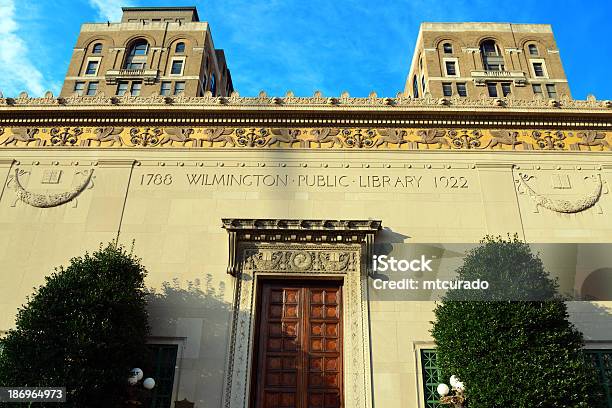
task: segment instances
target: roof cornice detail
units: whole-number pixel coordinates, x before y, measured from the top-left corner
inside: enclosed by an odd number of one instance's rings
[[[612,110],[612,101],[605,100],[600,101],[591,96],[585,100],[576,100],[564,97],[558,100],[548,100],[540,98],[529,99],[516,99],[510,96],[505,98],[485,98],[473,99],[457,97],[445,98],[437,98],[427,95],[423,98],[411,98],[399,93],[393,98],[379,97],[373,92],[366,98],[352,97],[346,92],[338,97],[325,97],[318,91],[311,97],[296,97],[291,91],[282,97],[270,97],[263,91],[256,97],[242,97],[236,91],[229,97],[214,97],[209,92],[203,97],[188,97],[181,95],[174,97],[157,95],[147,96],[132,96],[128,94],[120,97],[114,96],[108,97],[102,93],[96,96],[86,96],[54,97],[50,92],[40,98],[29,97],[25,92],[14,98],[0,97],[0,111],[8,108],[49,107],[135,107],[163,107],[176,106],[210,108],[217,107],[230,108],[251,107],[270,108],[293,107],[320,108],[358,108],[381,109],[424,108],[440,110],[496,108],[498,110],[505,108],[525,110]]]

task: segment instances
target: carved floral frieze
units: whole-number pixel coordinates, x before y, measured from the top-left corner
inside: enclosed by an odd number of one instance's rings
[[[612,133],[593,129],[579,130],[537,129],[533,130],[517,129],[420,128],[382,128],[296,127],[261,128],[245,127],[106,127],[56,127],[48,128],[26,127],[0,128],[0,148],[15,147],[25,147],[30,148],[56,146],[68,148],[72,147],[115,148],[183,148],[312,149],[389,150],[420,150],[425,149],[477,151],[482,150],[603,151],[611,151]]]

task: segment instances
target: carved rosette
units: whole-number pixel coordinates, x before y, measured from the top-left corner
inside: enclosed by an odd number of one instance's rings
[[[453,147],[459,149],[472,149],[479,148],[481,145],[482,132],[478,130],[474,130],[470,131],[464,129],[459,131],[453,129],[448,132],[448,136],[450,137]]]
[[[355,129],[353,132],[349,129],[343,129],[342,131],[343,141],[345,146],[351,148],[372,148],[375,144],[375,140],[376,134],[375,130],[371,129],[364,130],[360,129]]]
[[[270,133],[267,129],[236,129],[236,142],[238,146],[245,147],[264,147],[268,144],[268,140]]]
[[[130,128],[130,140],[133,146],[152,147],[157,146],[161,141],[161,137],[163,133],[162,129],[158,128],[145,128],[141,129],[135,128]]]
[[[536,130],[532,132],[532,136],[540,150],[563,150],[565,147],[565,142],[566,136],[564,132],[560,131],[540,131]]]
[[[69,128],[71,127],[57,128],[55,127],[50,130],[50,141],[52,146],[72,146],[76,145],[79,140],[79,136],[83,135],[83,131],[81,127]]]

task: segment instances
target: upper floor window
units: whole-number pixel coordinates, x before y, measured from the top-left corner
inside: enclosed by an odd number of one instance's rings
[[[499,56],[500,54],[499,49],[497,45],[494,40],[486,40],[481,43],[481,52],[483,55],[490,56]]]
[[[211,92],[213,96],[216,96],[216,77],[214,73],[211,76],[211,83],[210,81]]]
[[[484,69],[488,71],[502,71],[505,69],[503,55],[501,54],[499,46],[495,42],[494,40],[486,40],[481,43],[480,48]]]
[[[95,54],[100,54],[102,51],[103,47],[101,43],[95,43],[92,49],[92,53]]]
[[[557,95],[556,88],[554,84],[546,84],[546,90],[549,98],[556,99],[557,99]]]
[[[98,82],[90,82],[87,87],[86,94],[88,96],[95,96],[98,88]]]
[[[416,75],[414,75],[413,78],[413,84],[412,82],[413,90],[413,96],[414,98],[418,98],[419,96],[418,83]]]
[[[170,74],[173,75],[182,75],[183,69],[183,62],[185,62],[181,59],[177,59],[172,61]]]
[[[534,62],[533,65],[534,73],[536,77],[542,77],[546,75],[544,75],[543,64],[539,62]]]
[[[180,42],[176,44],[175,51],[177,53],[184,53],[185,51],[185,44],[184,42]]]
[[[142,88],[142,82],[138,81],[134,81],[131,86],[130,93],[133,96],[139,96]]]
[[[88,61],[85,73],[87,75],[96,75],[98,70],[99,62],[98,60],[90,60],[92,61]]]
[[[169,81],[164,81],[161,84],[160,93],[161,94],[159,95],[166,96],[170,95],[171,87],[171,82]]]
[[[185,82],[183,81],[176,81],[174,85],[174,95],[178,95],[185,92]]]
[[[148,43],[146,40],[142,39],[138,40],[133,43],[130,49],[129,55],[147,55],[148,51]]]
[[[452,96],[452,84],[450,83],[442,83],[443,93],[444,96]]]
[[[511,94],[511,83],[507,82],[502,82],[501,85],[502,95],[505,97]]]
[[[539,54],[537,46],[534,44],[529,44],[528,46],[529,54],[533,56],[538,56]]]
[[[535,95],[537,96],[541,96],[543,95],[542,86],[541,84],[532,84],[532,88]]]
[[[451,76],[457,76],[456,63],[455,61],[445,61],[446,75]]]
[[[127,92],[128,86],[128,82],[122,81],[120,82],[118,82],[117,86],[116,95],[119,96],[123,96]]]
[[[467,94],[466,83],[457,83],[456,86],[458,95],[461,97],[467,97]]]
[[[444,43],[443,45],[443,49],[444,53],[448,54],[452,54],[453,53],[453,49],[452,44],[448,43]]]
[[[496,97],[498,96],[497,89],[497,84],[494,82],[487,82],[487,88],[489,97]]]
[[[124,68],[127,69],[144,69],[146,64],[146,57],[148,53],[149,47],[148,42],[143,39],[139,39],[134,42],[130,47],[125,61]]]
[[[85,82],[77,81],[79,82],[75,82],[74,89],[74,91],[78,96],[82,96],[83,95],[83,91],[85,86]]]
[[[202,96],[206,90],[207,86],[207,77],[205,76],[204,75],[201,79],[201,90]]]

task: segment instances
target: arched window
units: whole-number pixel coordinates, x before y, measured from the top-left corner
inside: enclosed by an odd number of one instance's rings
[[[529,54],[533,56],[535,56],[539,55],[538,49],[536,45],[534,44],[529,44],[528,46]]]
[[[452,54],[453,53],[453,49],[452,44],[448,43],[444,43],[443,45],[443,49],[444,53],[448,54]]]
[[[95,43],[92,49],[92,53],[95,54],[100,54],[102,51],[103,47],[101,43]]]
[[[147,57],[149,46],[147,41],[143,39],[139,39],[134,42],[130,47],[125,61],[124,68],[127,69],[144,69],[146,65]]]
[[[183,42],[179,42],[178,44],[177,42],[175,49],[175,53],[184,53],[185,51],[185,43]]]
[[[418,98],[419,97],[418,82],[416,74],[415,76],[414,74],[412,83],[413,89],[413,96],[414,98]]]
[[[480,48],[484,69],[488,71],[502,71],[505,69],[503,55],[502,55],[498,46],[494,40],[486,40],[481,43]]]

